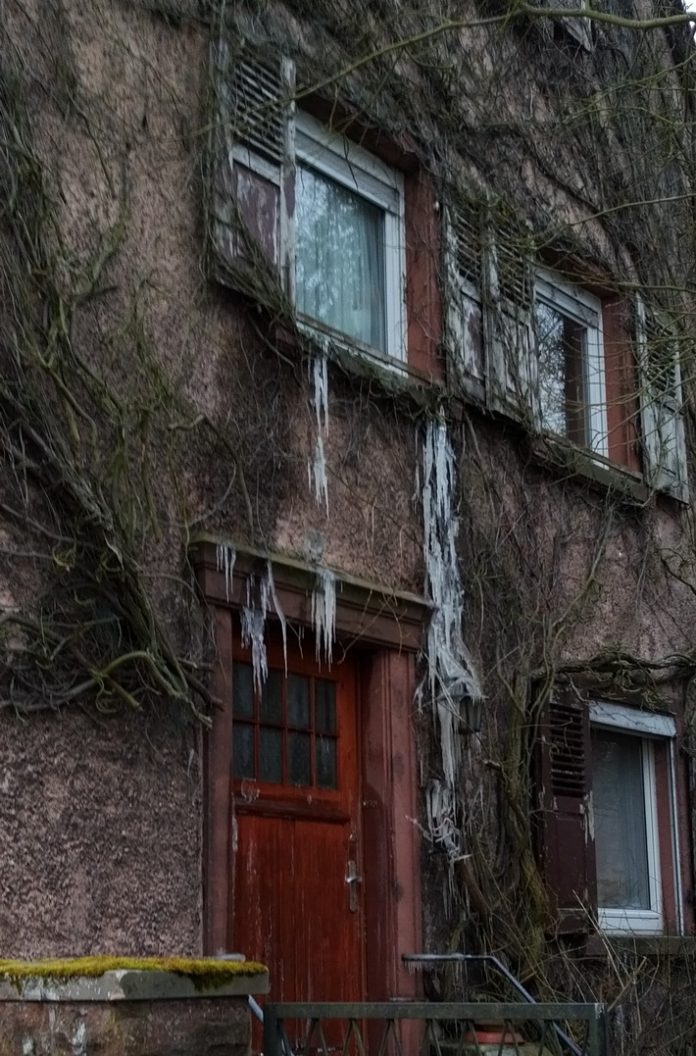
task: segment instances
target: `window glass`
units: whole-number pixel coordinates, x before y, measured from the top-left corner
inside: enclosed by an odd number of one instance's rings
[[[290,674],[287,681],[288,707],[288,721],[291,726],[302,728],[307,728],[309,724],[309,679],[301,676]]]
[[[336,740],[331,738],[318,736],[316,740],[316,749],[317,785],[321,788],[337,788],[336,744]]]
[[[237,779],[254,778],[254,754],[253,727],[241,723],[235,724],[233,736],[233,774]]]
[[[253,679],[253,670],[251,664],[235,663],[232,674],[233,690],[233,713],[235,717],[240,717],[250,718],[253,713],[254,700]]]
[[[271,670],[263,687],[261,697],[261,720],[269,723],[280,724],[282,721],[282,709],[281,676],[280,672]]]
[[[592,734],[593,784],[598,894],[598,906],[625,909],[651,909],[645,802],[645,777],[643,771],[643,748],[640,738],[596,729]]]
[[[336,682],[329,679],[319,679],[312,675],[289,673],[276,669],[270,670],[266,681],[260,690],[254,687],[251,664],[234,663],[233,744],[233,777],[238,780],[254,780],[270,784],[330,790],[338,790],[338,747],[339,743]]]
[[[296,303],[301,313],[380,351],[386,351],[384,212],[377,206],[332,180],[305,166],[300,166],[297,173],[296,188]]]
[[[292,732],[289,735],[289,775],[291,784],[299,786],[307,786],[311,784],[310,761],[310,738],[308,734]]]
[[[535,311],[539,364],[539,384],[542,426],[547,431],[562,435],[583,446],[590,446],[589,404],[587,370],[587,327],[542,301],[536,301]]]
[[[271,783],[281,783],[283,774],[282,759],[282,731],[274,728],[267,728],[261,727],[260,731],[259,766],[259,780]]]
[[[316,724],[317,730],[328,733],[336,733],[336,683],[318,678],[315,683],[316,715]]]

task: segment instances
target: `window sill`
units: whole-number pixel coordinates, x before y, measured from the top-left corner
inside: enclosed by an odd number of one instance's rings
[[[538,461],[566,476],[572,475],[581,477],[591,485],[616,493],[628,503],[643,506],[650,501],[652,493],[641,477],[632,471],[561,438],[549,436],[532,437],[532,451]]]
[[[437,411],[447,393],[444,383],[410,367],[406,362],[381,355],[364,347],[337,340],[325,333],[305,324],[298,323],[298,330],[294,332],[285,327],[277,327],[273,336],[276,343],[289,352],[295,351],[304,344],[309,351],[324,354],[332,364],[350,379],[375,386],[375,394],[407,400],[410,405],[422,410]]]
[[[693,957],[696,953],[696,936],[652,935],[618,936],[595,934],[588,938],[584,953],[588,959],[598,959],[606,957],[609,952],[633,954],[638,956],[680,958]]]

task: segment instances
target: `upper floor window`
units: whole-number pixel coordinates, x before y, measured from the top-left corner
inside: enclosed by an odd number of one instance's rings
[[[602,461],[641,477],[649,486],[685,501],[689,497],[678,327],[644,306],[639,295],[595,291],[598,279],[593,278],[593,291],[551,269],[535,268],[535,246],[529,227],[501,203],[482,198],[447,206],[447,306],[445,339],[454,382],[463,393],[493,410],[527,422],[532,429],[590,452],[593,468]]]
[[[271,51],[261,53],[243,44],[218,40],[213,48],[214,113],[212,122],[208,238],[209,262],[217,279],[267,307],[287,334],[290,310],[303,331],[340,353],[345,349],[371,355],[389,365],[400,364],[432,380],[441,380],[440,331],[440,232],[433,180],[397,144],[383,137],[385,153],[409,170],[404,173],[369,150],[342,132],[350,121],[339,121],[334,112],[331,126],[296,108],[294,62]]]
[[[296,232],[295,299],[299,314],[313,324],[396,359],[404,358],[402,273],[403,233],[403,177],[346,138],[332,133],[309,115],[298,113],[296,135]]]
[[[550,272],[540,272],[535,289],[534,316],[538,369],[540,423],[543,430],[559,435],[603,455],[607,454],[607,414],[605,390],[605,367],[601,303],[599,299],[581,288],[567,284]]]

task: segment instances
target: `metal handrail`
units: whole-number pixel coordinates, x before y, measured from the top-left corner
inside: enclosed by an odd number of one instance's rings
[[[348,1051],[348,1036],[360,1033],[361,1039],[356,1051],[366,1052],[360,1029],[360,1021],[385,1021],[385,1040],[397,1021],[425,1021],[428,1025],[447,1021],[473,1024],[482,1020],[501,1021],[506,1024],[533,1021],[553,1028],[559,1019],[574,1020],[587,1024],[587,1042],[583,1049],[577,1049],[581,1056],[607,1056],[606,1010],[603,1004],[576,1003],[429,1002],[393,1001],[376,1003],[368,1002],[275,1002],[266,1004],[264,1018],[264,1056],[289,1056],[294,1051],[285,1034],[284,1021],[305,1021],[308,1025],[308,1037],[300,1048],[308,1047],[307,1040],[316,1036],[318,1041],[312,1048],[320,1056],[329,1056],[338,1051]],[[348,1033],[342,1047],[326,1043],[323,1027],[325,1021],[345,1021],[348,1025]],[[433,1041],[436,1056],[443,1056],[439,1041]],[[386,1051],[384,1038],[379,1053]],[[402,1051],[397,1041],[397,1053]],[[462,1042],[460,1052],[465,1050]]]
[[[492,964],[523,998],[525,1002],[534,1005],[539,1004],[536,1000],[500,959],[492,954],[466,954],[458,952],[444,954],[427,953],[411,954],[403,954],[402,959],[406,965],[413,964],[422,965],[422,964],[475,962]],[[554,1028],[557,1038],[572,1056],[582,1056],[582,1052],[558,1024],[554,1023]]]

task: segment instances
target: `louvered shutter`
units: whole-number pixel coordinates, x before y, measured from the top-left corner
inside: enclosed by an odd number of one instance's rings
[[[542,868],[554,917],[553,927],[560,933],[587,931],[596,913],[596,869],[591,787],[591,749],[588,705],[572,687],[557,686],[554,690],[541,721],[537,746],[537,755],[541,817],[541,848]]]
[[[448,348],[448,367],[458,389],[479,402],[486,400],[486,373],[481,296],[483,273],[483,207],[475,202],[459,202],[450,206],[447,213],[446,248],[446,273],[448,286],[445,300],[447,305],[445,342]]]
[[[214,276],[228,285],[263,300],[271,299],[278,277],[286,293],[290,295],[293,275],[294,145],[294,64],[277,54],[263,55],[244,45],[233,48],[221,37],[212,46],[211,74],[214,93],[213,124],[211,138],[211,186],[208,223],[210,257]]]
[[[594,44],[590,19],[577,17],[557,17],[553,20],[544,19],[544,23],[550,23],[551,30],[555,22],[586,51],[591,52],[594,48]],[[557,8],[576,9],[580,7],[584,8],[588,6],[585,0],[578,3],[578,0],[541,0],[541,6]]]
[[[533,298],[534,286],[529,231],[517,218],[495,209],[489,218],[484,256],[484,336],[488,365],[489,404],[496,408],[519,417],[539,421],[538,396],[538,376],[533,337]]]
[[[665,491],[684,501],[688,500],[688,489],[679,346],[673,331],[665,325],[637,297],[635,309],[640,389],[642,445],[646,480],[652,488]]]

